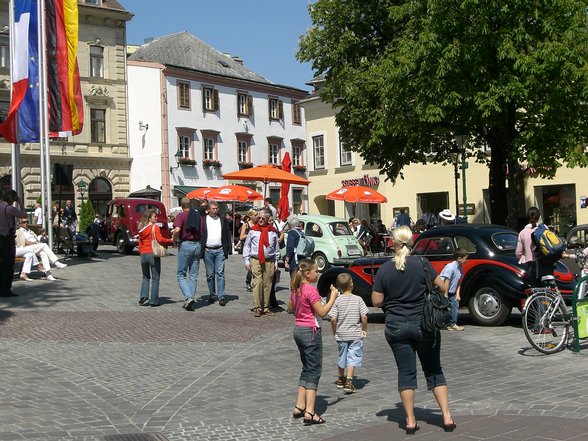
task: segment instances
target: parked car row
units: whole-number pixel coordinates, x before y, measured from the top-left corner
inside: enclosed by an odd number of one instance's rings
[[[518,259],[515,255],[518,233],[508,228],[494,225],[458,224],[442,227],[436,227],[422,233],[416,240],[412,249],[412,254],[426,257],[438,273],[445,265],[453,260],[453,251],[458,247],[468,249],[469,257],[463,269],[460,306],[467,306],[473,321],[480,325],[495,326],[503,324],[508,318],[513,307],[521,307],[526,297],[524,291],[531,286],[531,278],[518,263]],[[362,297],[367,304],[371,306],[371,291],[375,276],[379,268],[388,258],[374,257],[358,259],[349,268],[332,268],[322,274],[318,282],[318,288],[322,295],[328,295],[329,287],[341,272],[347,272],[352,275],[354,282],[354,293]],[[570,299],[575,285],[575,276],[561,261],[556,264],[555,275],[558,286],[565,298]]]

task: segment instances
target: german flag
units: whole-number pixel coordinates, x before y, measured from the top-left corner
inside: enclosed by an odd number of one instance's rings
[[[83,126],[83,104],[77,59],[78,37],[79,32],[78,17],[78,0],[45,0],[46,14],[46,56],[49,120],[49,127],[50,137],[58,137],[75,135],[81,133]]]

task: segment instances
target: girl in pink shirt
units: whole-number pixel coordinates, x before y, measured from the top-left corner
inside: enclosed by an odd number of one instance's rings
[[[295,314],[295,326],[293,334],[299,351],[303,367],[299,378],[296,403],[293,415],[296,419],[303,417],[304,425],[322,424],[326,421],[315,412],[316,393],[322,369],[322,337],[320,324],[315,315],[322,317],[327,316],[340,292],[332,285],[330,297],[326,305],[322,304],[318,290],[312,284],[317,281],[319,274],[317,265],[313,260],[304,259],[299,262],[298,269],[292,281],[290,298],[288,304],[288,311]]]

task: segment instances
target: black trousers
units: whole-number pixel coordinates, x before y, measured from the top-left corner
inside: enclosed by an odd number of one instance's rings
[[[7,236],[0,236],[0,296],[4,295],[8,295],[11,291],[15,260],[15,235],[9,235]]]

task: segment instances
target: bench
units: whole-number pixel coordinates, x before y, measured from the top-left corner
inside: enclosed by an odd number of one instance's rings
[[[15,258],[14,271],[14,275],[19,276],[22,271],[22,269],[25,259],[24,257],[17,257]]]

